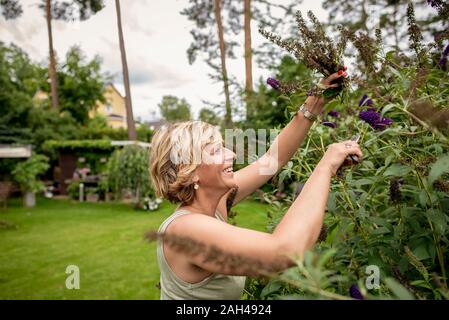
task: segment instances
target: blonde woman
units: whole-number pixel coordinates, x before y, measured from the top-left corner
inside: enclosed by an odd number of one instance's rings
[[[279,271],[293,265],[292,257],[300,256],[315,243],[321,230],[331,179],[348,155],[353,154],[363,157],[358,143],[347,141],[330,145],[303,188],[272,234],[234,226],[227,223],[227,200],[231,190],[238,190],[233,196],[233,204],[238,203],[268,181],[276,171],[285,165],[301,145],[316,115],[320,113],[325,103],[324,97],[310,96],[289,124],[281,131],[268,151],[257,161],[236,172],[231,169],[236,155],[223,145],[223,140],[217,128],[204,122],[195,121],[178,123],[157,132],[152,140],[150,167],[151,178],[157,195],[179,204],[175,212],[160,225],[159,233],[192,240],[234,257],[242,257],[278,267]],[[217,263],[206,256],[206,250],[190,254],[186,251],[178,250],[163,238],[158,239],[157,252],[160,271],[161,299],[239,299],[244,289],[246,275],[251,275],[244,263],[231,266]],[[335,87],[332,81],[347,74],[340,71],[319,82],[321,87]],[[275,170],[270,174],[260,174],[268,164],[275,165]]]

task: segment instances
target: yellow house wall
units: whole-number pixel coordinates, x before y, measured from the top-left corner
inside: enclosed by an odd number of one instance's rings
[[[123,97],[109,84],[106,88],[104,95],[106,101],[105,103],[97,102],[96,110],[92,110],[89,114],[90,117],[92,117],[96,114],[102,115],[102,116],[106,117],[109,126],[116,128],[121,128],[119,127],[125,128],[127,127],[126,122],[126,112],[125,101]],[[115,119],[109,119],[108,116],[110,114],[119,115],[123,117],[123,120]],[[107,106],[108,102],[112,108],[111,111],[107,111]]]

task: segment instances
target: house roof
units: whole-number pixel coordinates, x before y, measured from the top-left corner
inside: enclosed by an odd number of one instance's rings
[[[120,97],[124,99],[124,97],[118,90],[114,85],[114,84],[110,82],[110,83],[107,84],[107,86],[110,86]]]
[[[31,152],[32,150],[31,145],[5,145],[1,144],[0,147],[0,158],[27,158],[31,156]]]

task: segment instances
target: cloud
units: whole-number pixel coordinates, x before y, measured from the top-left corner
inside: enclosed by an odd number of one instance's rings
[[[184,74],[179,73],[166,66],[149,62],[145,63],[145,59],[130,60],[128,64],[130,83],[135,86],[148,85],[161,89],[179,88],[185,86],[185,84],[189,82],[190,78]],[[120,69],[116,74],[115,81],[118,83],[123,84],[122,70]]]
[[[12,42],[18,45],[33,56],[41,56],[41,51],[37,47],[31,44],[30,40],[30,36],[37,30],[45,26],[45,19],[38,19],[24,23],[23,24],[24,20],[20,18],[11,21],[7,21],[0,17],[0,29],[7,34],[12,38]]]

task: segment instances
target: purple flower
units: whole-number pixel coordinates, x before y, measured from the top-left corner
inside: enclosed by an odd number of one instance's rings
[[[366,122],[372,126],[374,126],[376,123],[381,122],[381,114],[371,109],[366,111],[361,111],[359,114],[360,119]]]
[[[358,104],[358,105],[360,108],[368,97],[367,95],[363,95]]]
[[[280,87],[280,82],[274,78],[271,78],[271,77],[267,79],[267,84],[271,86],[274,89],[278,90]]]
[[[360,119],[366,122],[373,128],[379,130],[383,130],[387,127],[391,125],[393,123],[392,119],[388,118],[382,118],[381,114],[380,113],[375,111],[373,108],[369,108],[369,109],[365,111],[361,111],[359,114]]]
[[[369,106],[373,105],[373,101],[366,95],[363,95],[358,104],[359,107],[364,106]]]
[[[442,55],[447,57],[448,55],[449,57],[449,43],[445,48],[442,53]]]
[[[323,121],[321,124],[328,127],[332,128],[336,128],[336,126],[337,126],[335,122]]]
[[[364,298],[356,284],[352,284],[349,290],[349,293],[352,298],[355,299],[359,300],[363,300]]]
[[[446,70],[447,66],[447,64],[449,53],[449,43],[443,51],[441,57],[439,61],[439,66],[444,70]]]
[[[332,117],[338,118],[340,114],[340,113],[334,110],[331,111],[327,114]]]

